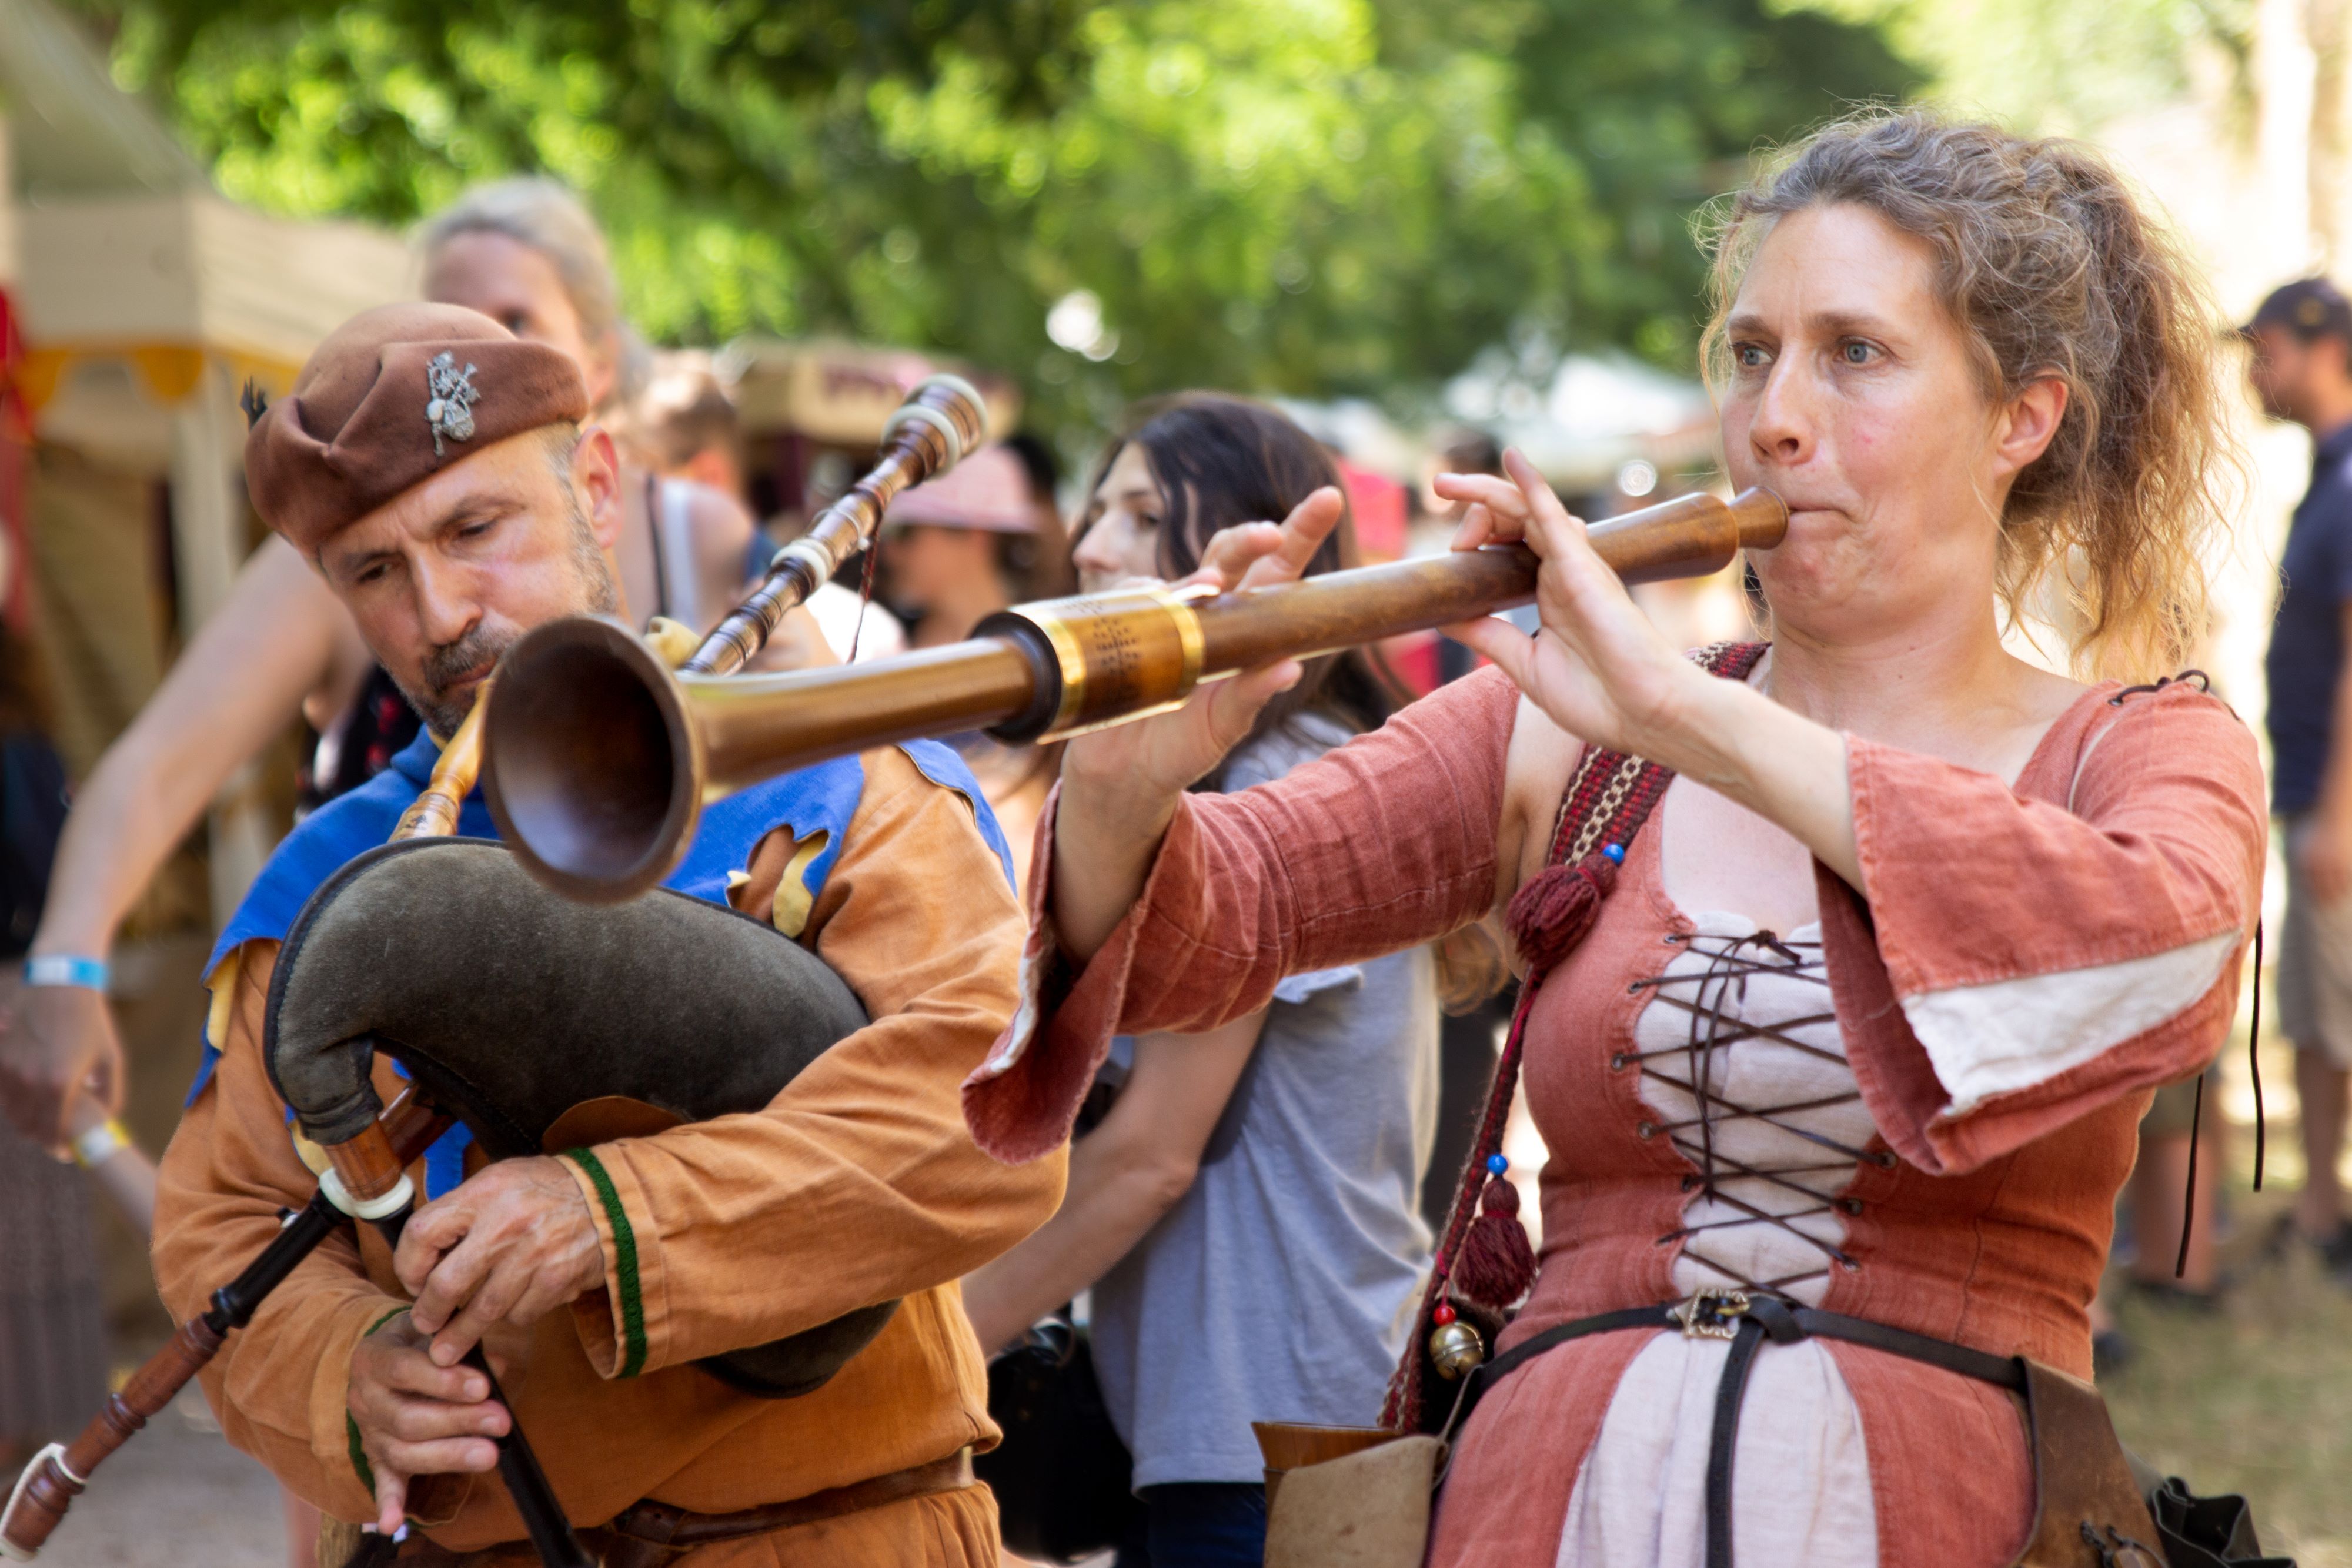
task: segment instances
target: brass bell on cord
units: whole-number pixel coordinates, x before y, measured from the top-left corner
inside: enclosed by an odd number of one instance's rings
[[[1438,1323],[1430,1336],[1429,1350],[1435,1371],[1448,1381],[1456,1380],[1483,1364],[1486,1358],[1485,1347],[1479,1334],[1470,1324],[1456,1319]]]

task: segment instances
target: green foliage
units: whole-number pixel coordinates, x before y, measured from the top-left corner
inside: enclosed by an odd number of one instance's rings
[[[1964,110],[1990,114],[2026,131],[2086,135],[2112,120],[2176,96],[2187,86],[2192,62],[2200,50],[2209,50],[2238,97],[2249,91],[2256,0],[1799,0],[1826,16],[1882,32],[1933,74],[1937,97]]]
[[[1915,80],[1871,27],[1748,0],[556,0],[501,8],[436,0],[95,0],[116,24],[117,78],[159,94],[227,194],[280,212],[410,222],[483,176],[542,169],[583,189],[608,227],[635,317],[656,338],[708,342],[751,329],[930,345],[1010,372],[1027,383],[1043,424],[1097,423],[1132,395],[1192,383],[1300,393],[1425,390],[1486,345],[1633,344],[1660,362],[1688,367],[1700,265],[1686,222],[1700,201],[1737,182],[1752,147]],[[1099,303],[1099,332],[1082,308],[1065,313],[1062,347],[1046,336],[1048,309],[1081,289]]]

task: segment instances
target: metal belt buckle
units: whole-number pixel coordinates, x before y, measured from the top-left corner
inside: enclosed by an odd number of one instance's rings
[[[1680,1324],[1685,1338],[1734,1339],[1737,1331],[1735,1320],[1749,1312],[1750,1299],[1743,1290],[1708,1287],[1700,1289],[1673,1311],[1672,1315]]]

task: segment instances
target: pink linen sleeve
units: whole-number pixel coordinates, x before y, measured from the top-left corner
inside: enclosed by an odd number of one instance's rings
[[[982,1149],[1012,1164],[1039,1157],[1062,1143],[1116,1033],[1202,1031],[1265,1007],[1286,975],[1354,963],[1435,939],[1480,917],[1493,901],[1506,762],[1518,693],[1492,668],[1451,685],[1398,714],[1385,725],[1271,782],[1231,795],[1189,795],[1181,801],[1139,902],[1083,970],[1073,972],[1059,946],[1048,907],[1058,789],[1039,819],[1027,896],[1032,924],[1021,964],[1018,1011],[984,1063],[964,1084],[965,1118]]]
[[[1848,770],[1867,903],[1824,869],[1818,871],[1830,976],[1853,1070],[1877,1126],[1897,1155],[1932,1174],[1975,1168],[2121,1097],[2189,1075],[2208,1062],[2225,1039],[2238,1000],[2242,949],[2258,915],[2267,830],[2263,781],[2252,736],[2222,702],[2177,684],[2100,710],[2054,802],[2024,793],[1989,775],[1849,737]]]

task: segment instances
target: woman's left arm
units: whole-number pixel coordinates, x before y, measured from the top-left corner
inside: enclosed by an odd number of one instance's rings
[[[1848,755],[1854,840],[1870,891],[1868,904],[1825,875],[1818,880],[1830,979],[1857,1079],[1880,1131],[1901,1156],[1934,1173],[1970,1169],[2119,1099],[2194,1073],[2221,1047],[2237,1008],[2246,938],[2258,916],[2266,832],[2262,774],[2252,735],[2221,701],[2181,685],[2116,697],[2089,728],[2062,800],[2035,799],[1989,775],[1856,737]]]
[[[1129,1252],[1192,1187],[1204,1149],[1258,1041],[1267,1014],[1262,1009],[1205,1033],[1187,1036],[1147,1035],[1136,1039],[1131,1075],[1100,1124],[1073,1144],[1065,1200],[1054,1218],[1017,1247],[963,1278],[963,1302],[984,1353],[992,1354],[1099,1278]]]

